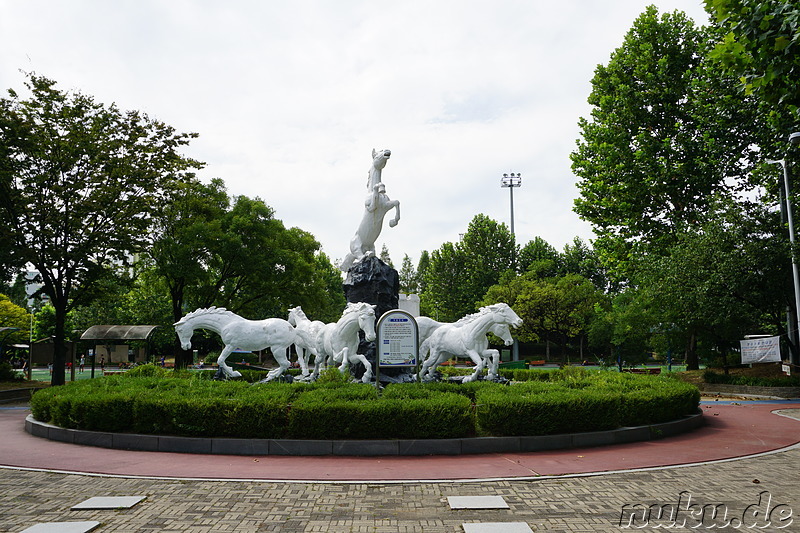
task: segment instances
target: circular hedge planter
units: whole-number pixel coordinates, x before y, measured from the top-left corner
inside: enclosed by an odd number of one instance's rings
[[[203,379],[115,376],[72,383],[38,392],[31,399],[32,416],[27,425],[32,433],[60,440],[94,440],[115,447],[115,441],[130,449],[141,441],[143,449],[165,449],[178,443],[204,453],[239,447],[259,453],[277,453],[289,443],[314,441],[320,454],[337,453],[354,454],[345,448],[367,452],[370,447],[383,454],[408,454],[407,442],[426,441],[424,449],[436,450],[427,453],[475,453],[480,447],[481,438],[515,450],[544,449],[556,442],[560,448],[583,444],[576,434],[604,433],[604,444],[615,442],[615,433],[635,435],[637,441],[664,433],[654,425],[683,420],[697,413],[699,398],[698,388],[668,377],[621,374],[611,372],[533,371],[535,380],[507,385],[487,382],[403,384],[391,385],[379,392],[371,385],[334,383],[253,385],[243,382],[216,382]],[[74,434],[59,431],[93,432],[91,436],[75,438]],[[203,440],[204,444],[189,445],[186,437]],[[338,445],[333,442],[355,442],[351,445]]]

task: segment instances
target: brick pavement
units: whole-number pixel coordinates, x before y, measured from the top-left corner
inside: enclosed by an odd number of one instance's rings
[[[221,531],[252,532],[459,532],[464,522],[527,522],[533,531],[581,533],[623,531],[619,525],[623,505],[677,503],[682,492],[687,491],[695,505],[725,504],[729,517],[740,519],[747,508],[759,503],[759,495],[765,490],[772,496],[771,508],[784,511],[789,508],[792,516],[761,531],[800,531],[800,445],[788,450],[752,458],[688,467],[523,481],[407,483],[321,483],[160,480],[100,477],[4,469],[0,470],[0,532],[17,532],[40,522],[96,520],[102,523],[97,532],[160,531],[202,532]],[[131,509],[118,511],[69,511],[70,507],[92,496],[127,496],[145,495],[148,499]],[[509,503],[509,510],[451,510],[446,503],[447,496],[471,496],[500,495]],[[726,531],[750,530],[732,521]],[[700,522],[690,520],[684,528],[672,528],[684,532]],[[658,522],[652,518],[643,529],[653,528]],[[709,515],[703,527],[715,522]]]

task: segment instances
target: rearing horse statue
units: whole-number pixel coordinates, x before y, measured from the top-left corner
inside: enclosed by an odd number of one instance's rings
[[[400,218],[399,201],[390,199],[385,192],[385,187],[381,180],[381,173],[391,154],[390,150],[382,150],[378,151],[372,150],[373,161],[369,171],[367,183],[368,194],[365,201],[365,210],[361,221],[356,233],[350,242],[350,251],[341,264],[340,269],[346,272],[355,263],[361,260],[364,256],[375,253],[375,243],[381,231],[384,217],[391,209],[395,209],[395,217],[388,222],[390,227],[396,226]]]

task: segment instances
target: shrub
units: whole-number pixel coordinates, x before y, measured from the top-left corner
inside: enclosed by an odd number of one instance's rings
[[[639,425],[667,421],[696,412],[700,394],[694,386],[666,376],[643,376],[613,372],[535,371],[535,379],[509,385],[487,382],[456,383],[452,382],[395,384],[387,386],[380,395],[373,385],[346,383],[337,378],[313,383],[273,383],[253,385],[241,380],[222,382],[205,379],[199,373],[176,374],[170,371],[167,377],[158,377],[159,367],[132,374],[79,381],[35,392],[30,404],[35,419],[69,428],[105,431],[215,437],[335,439],[400,438],[451,438],[475,435],[536,435],[609,429],[625,425]]]
[[[755,376],[729,375],[717,373],[710,370],[706,370],[703,375],[704,382],[711,384],[725,384],[751,386],[774,387],[800,387],[800,376],[759,377]]]

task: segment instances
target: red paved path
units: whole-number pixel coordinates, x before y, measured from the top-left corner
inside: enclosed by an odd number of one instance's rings
[[[800,409],[800,402],[789,404],[702,405],[707,422],[704,427],[680,436],[645,442],[600,447],[529,453],[503,453],[461,456],[397,457],[298,457],[266,456],[256,457],[186,454],[115,450],[55,442],[32,436],[24,431],[24,420],[30,411],[19,409],[0,409],[0,465],[29,468],[116,475],[191,478],[291,480],[306,481],[367,481],[478,479],[574,474],[675,465],[739,457],[778,449],[800,442],[800,421],[773,414],[774,409]]]

